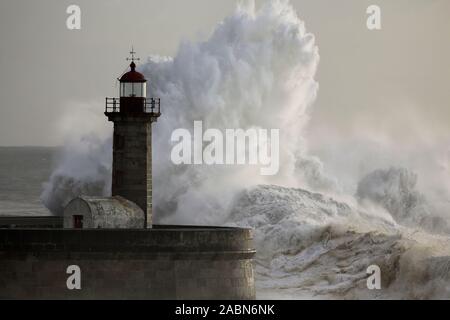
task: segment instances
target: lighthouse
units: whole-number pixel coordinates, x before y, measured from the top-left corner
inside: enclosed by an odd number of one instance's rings
[[[130,69],[120,77],[120,90],[118,98],[106,98],[105,114],[114,127],[113,142],[112,196],[80,194],[71,200],[64,208],[63,216],[21,217],[0,217],[0,298],[13,299],[171,299],[201,300],[222,299],[230,300],[255,298],[254,274],[252,260],[255,253],[252,242],[253,234],[250,229],[228,227],[168,225],[152,225],[152,125],[161,115],[159,98],[147,98],[147,81],[143,75],[136,71],[135,57],[132,49]],[[82,287],[68,287],[75,282],[79,283],[82,275]]]
[[[142,73],[136,71],[135,61],[139,60],[132,48],[131,57],[126,59],[131,61],[129,71],[125,73],[118,79],[120,83],[119,98],[106,98],[105,114],[110,122],[111,120],[114,126],[113,141],[112,186],[112,196],[120,196],[137,204],[144,212],[144,228],[151,228],[152,224],[152,123],[157,121],[160,114],[160,98],[147,97],[147,81]]]

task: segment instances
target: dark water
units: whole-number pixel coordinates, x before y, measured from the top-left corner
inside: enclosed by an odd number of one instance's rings
[[[0,147],[0,215],[46,215],[50,214],[41,202],[39,197],[42,191],[42,186],[48,179],[52,171],[54,160],[58,152],[58,148],[38,147]]]

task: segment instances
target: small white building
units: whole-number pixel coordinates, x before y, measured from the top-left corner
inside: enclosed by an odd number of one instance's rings
[[[143,210],[136,204],[120,196],[108,197],[94,197],[80,196],[70,201],[64,209],[64,220],[63,224],[64,228],[144,228],[145,222],[145,218]]]

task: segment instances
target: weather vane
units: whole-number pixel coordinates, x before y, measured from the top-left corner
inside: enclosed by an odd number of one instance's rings
[[[136,51],[135,53],[134,48],[132,45],[132,48],[130,52],[131,58],[126,58],[127,61],[133,61],[131,62],[138,61],[140,60],[140,58],[135,58]]]

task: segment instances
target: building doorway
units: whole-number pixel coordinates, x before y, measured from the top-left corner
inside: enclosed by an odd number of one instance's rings
[[[73,227],[78,229],[82,229],[83,227],[83,216],[81,215],[73,215]]]

